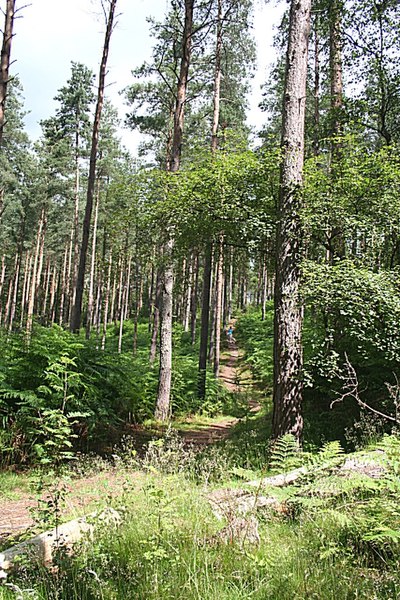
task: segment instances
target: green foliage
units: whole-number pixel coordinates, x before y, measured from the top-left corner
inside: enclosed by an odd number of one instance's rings
[[[256,547],[234,540],[226,544],[219,534],[222,524],[212,515],[203,490],[193,485],[182,471],[172,471],[162,476],[153,469],[139,489],[127,487],[119,506],[123,505],[124,523],[116,535],[110,535],[110,527],[100,527],[97,539],[84,542],[74,557],[60,556],[57,570],[33,570],[29,565],[19,574],[11,575],[8,583],[21,589],[29,589],[45,600],[56,597],[80,600],[91,600],[99,596],[106,600],[116,600],[128,597],[152,599],[161,598],[197,600],[201,598],[231,600],[276,598],[290,600],[307,596],[329,600],[347,600],[351,597],[391,600],[397,597],[400,590],[399,514],[398,505],[400,489],[395,475],[400,456],[399,438],[385,437],[378,448],[349,457],[363,465],[375,460],[386,469],[378,480],[358,473],[340,471],[336,461],[342,452],[338,443],[325,446],[320,453],[320,458],[326,460],[326,468],[310,467],[315,472],[293,486],[279,512],[258,513],[260,541]],[[0,591],[0,599],[7,600],[12,597],[11,588],[2,587]],[[171,446],[165,448],[167,456]]]
[[[296,468],[302,463],[302,459],[297,439],[292,435],[288,434],[283,436],[275,441],[271,451],[270,464],[271,471],[278,473],[290,471]]]
[[[261,312],[258,310],[252,310],[240,316],[235,333],[241,345],[245,350],[245,357],[246,363],[250,365],[256,381],[259,380],[263,386],[268,391],[272,390],[273,377],[273,303],[268,301],[265,321],[261,321]]]
[[[83,450],[95,446],[99,451],[110,434],[110,429],[127,422],[140,423],[153,417],[158,383],[158,365],[150,366],[148,356],[150,341],[147,322],[138,326],[138,348],[135,357],[130,350],[117,354],[119,327],[109,329],[106,351],[98,350],[95,341],[87,342],[55,325],[51,328],[36,327],[28,344],[22,333],[0,338],[0,442],[4,464],[21,463],[48,463],[61,461],[71,457],[71,453],[78,448]],[[181,328],[177,326],[174,335],[174,367],[172,383],[172,405],[174,415],[200,412],[211,415],[222,411],[227,404],[228,392],[210,374],[205,404],[200,403],[197,397],[197,349],[193,347]],[[130,348],[133,334],[133,323],[124,324],[123,347]]]

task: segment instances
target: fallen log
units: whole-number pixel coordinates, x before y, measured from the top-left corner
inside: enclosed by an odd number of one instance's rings
[[[20,558],[25,557],[40,564],[51,565],[55,554],[60,548],[64,549],[72,554],[74,545],[85,537],[91,539],[93,536],[95,529],[102,525],[118,527],[122,521],[120,514],[112,508],[107,508],[99,513],[95,512],[85,516],[60,525],[49,531],[41,533],[26,541],[19,543],[0,553],[0,578],[6,578],[8,571],[17,566]]]

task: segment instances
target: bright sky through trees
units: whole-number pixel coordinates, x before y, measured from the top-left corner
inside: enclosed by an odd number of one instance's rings
[[[70,75],[70,61],[82,62],[97,74],[104,26],[99,0],[34,0],[20,13],[22,17],[16,21],[12,52],[13,70],[20,77],[24,90],[27,112],[26,123],[29,135],[34,138],[40,135],[39,121],[54,113],[55,105],[53,99],[60,87],[64,85]],[[107,94],[119,110],[122,119],[125,113],[124,102],[119,92],[132,81],[131,70],[150,57],[152,44],[146,17],[162,20],[169,0],[120,0],[118,5],[120,16],[111,44]],[[285,4],[276,2],[266,5],[260,0],[256,0],[254,33],[258,49],[258,68],[253,82],[250,102],[249,123],[257,128],[263,123],[264,117],[257,106],[261,98],[260,85],[265,81],[267,68],[274,58],[272,43],[274,26],[278,25]],[[138,132],[120,131],[123,142],[129,149],[134,150],[139,138]],[[0,5],[4,9],[5,0],[1,0]]]

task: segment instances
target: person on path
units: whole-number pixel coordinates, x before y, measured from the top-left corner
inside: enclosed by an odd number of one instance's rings
[[[229,345],[231,343],[237,342],[233,336],[233,329],[232,325],[229,325],[229,327],[227,331],[227,337]]]

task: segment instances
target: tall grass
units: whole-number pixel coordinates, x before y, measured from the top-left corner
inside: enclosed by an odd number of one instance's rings
[[[109,525],[103,525],[95,542],[88,540],[71,557],[60,554],[57,569],[39,571],[28,565],[8,582],[22,590],[32,590],[31,595],[26,592],[19,597],[46,600],[123,600],[181,600],[268,600],[318,599],[323,600],[374,599],[393,600],[400,595],[400,555],[398,544],[400,520],[396,506],[400,497],[400,486],[396,480],[399,451],[399,440],[387,440],[382,449],[387,457],[387,471],[381,480],[335,478],[329,469],[301,482],[298,487],[287,491],[281,510],[258,513],[260,541],[259,545],[250,545],[237,540],[227,543],[217,534],[226,523],[216,520],[207,501],[207,487],[195,485],[184,473],[163,474],[150,464],[148,474],[140,488],[126,488],[116,507],[124,517],[124,526],[114,529]],[[7,600],[18,597],[14,591],[3,586],[0,590],[0,598]],[[235,483],[225,481],[227,487]]]

